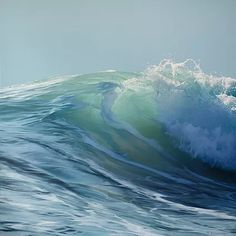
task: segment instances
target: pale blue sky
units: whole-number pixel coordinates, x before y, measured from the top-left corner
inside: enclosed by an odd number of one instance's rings
[[[143,71],[149,64],[158,64],[163,58],[172,58],[178,61],[182,61],[188,58],[192,58],[200,62],[202,68],[207,72],[236,77],[236,0],[230,0],[0,0],[0,57],[1,85],[7,85],[42,79],[59,75],[80,74],[112,69],[124,71]]]

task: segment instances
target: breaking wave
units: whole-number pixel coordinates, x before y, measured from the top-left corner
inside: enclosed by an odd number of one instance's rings
[[[15,235],[56,235],[86,233],[90,235],[104,234],[115,235],[169,235],[187,233],[214,234],[235,233],[236,201],[236,78],[220,77],[205,74],[193,60],[188,60],[182,63],[176,63],[170,60],[164,60],[159,65],[150,67],[142,73],[129,73],[110,71],[86,75],[56,78],[52,80],[35,82],[19,86],[8,87],[0,90],[0,158],[1,164],[0,175],[1,181],[0,204],[1,220],[0,231],[15,233]]]

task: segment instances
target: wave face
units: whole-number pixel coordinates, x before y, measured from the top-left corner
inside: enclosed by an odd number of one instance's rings
[[[0,198],[0,231],[5,235],[175,235],[234,235],[236,218],[236,79],[225,77],[217,77],[203,73],[198,65],[192,59],[179,64],[165,59],[159,65],[150,67],[142,73],[129,73],[110,71],[87,75],[58,78],[0,90],[0,159],[1,163],[0,174],[1,185]]]

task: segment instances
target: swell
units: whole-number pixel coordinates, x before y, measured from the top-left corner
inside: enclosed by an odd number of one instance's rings
[[[203,162],[213,167],[232,171],[236,170],[236,97],[236,79],[223,77],[216,77],[204,74],[196,63],[190,60],[182,63],[176,63],[166,60],[156,66],[152,66],[142,73],[138,74],[114,72],[105,72],[75,77],[59,78],[49,81],[37,82],[19,87],[6,88],[0,92],[1,104],[1,118],[3,126],[11,123],[10,127],[15,124],[28,127],[36,123],[36,129],[40,129],[41,125],[60,121],[74,129],[79,129],[79,133],[84,132],[98,143],[112,150],[122,153],[135,162],[141,162],[144,166],[157,162],[157,169],[161,165],[168,169],[169,163],[173,161],[173,165],[183,162]]]

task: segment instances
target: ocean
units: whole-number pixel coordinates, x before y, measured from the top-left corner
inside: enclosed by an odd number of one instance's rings
[[[228,77],[209,75],[203,72],[197,63],[192,60],[176,63],[170,60],[164,60],[158,65],[154,65],[139,73],[129,73],[110,70],[91,74],[59,77],[48,80],[37,81],[27,84],[1,88],[0,94],[0,235],[34,236],[39,235],[204,235],[236,235],[236,79]]]

